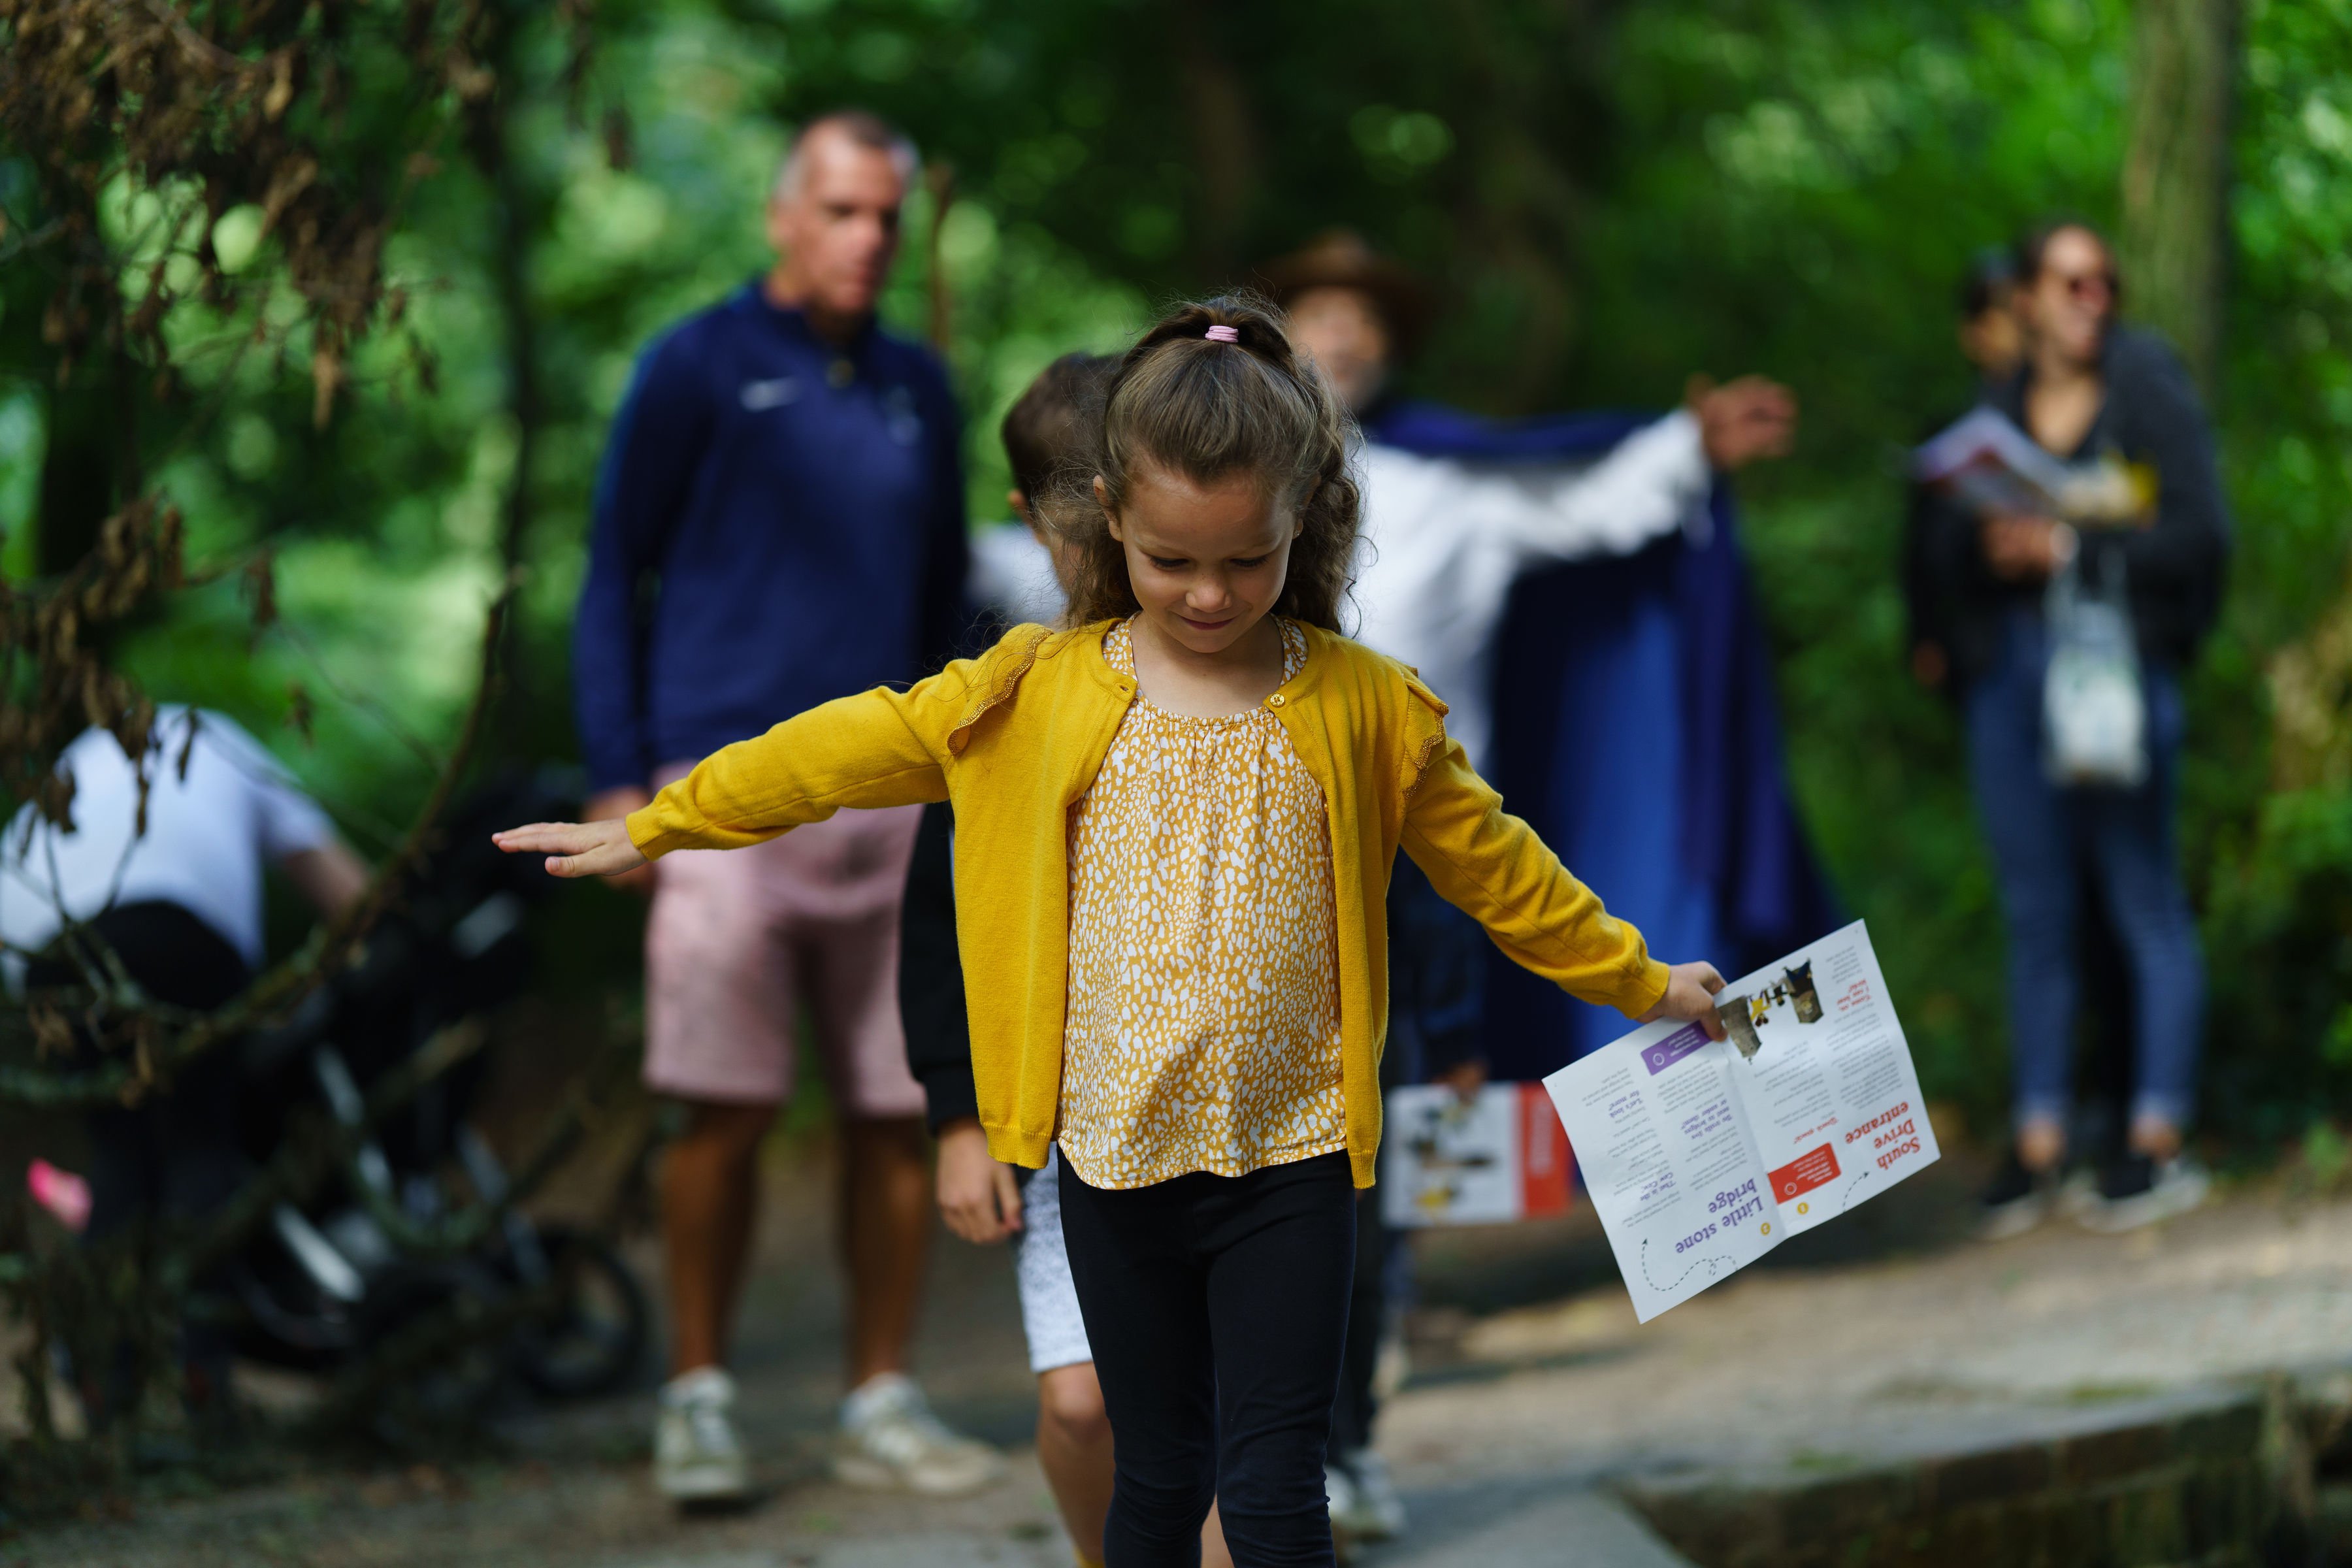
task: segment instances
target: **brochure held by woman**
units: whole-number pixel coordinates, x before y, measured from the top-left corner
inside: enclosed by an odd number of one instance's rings
[[[2144,465],[2128,464],[2112,451],[2071,463],[2050,453],[1998,410],[1979,405],[1916,449],[1910,461],[1913,479],[1946,489],[1979,516],[2011,514],[2044,516],[2083,527],[2139,527],[2150,522],[2157,496],[2156,475]]]

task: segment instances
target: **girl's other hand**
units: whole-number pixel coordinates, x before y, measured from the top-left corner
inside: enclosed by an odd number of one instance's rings
[[[995,1160],[989,1152],[984,1131],[976,1121],[967,1119],[950,1123],[940,1131],[936,1184],[938,1202],[948,1227],[961,1238],[980,1245],[994,1244],[1023,1226],[1019,1185],[1012,1168]]]
[[[1666,1019],[1698,1022],[1710,1039],[1723,1040],[1727,1032],[1717,1011],[1714,997],[1727,984],[1714,966],[1703,961],[1670,965],[1668,986],[1657,1004],[1635,1019],[1639,1024]]]
[[[1475,1101],[1487,1084],[1489,1068],[1482,1058],[1469,1058],[1455,1064],[1432,1076],[1431,1082],[1451,1088],[1464,1103]]]
[[[629,837],[624,819],[611,819],[583,824],[542,823],[529,825],[492,835],[494,843],[507,853],[547,853],[546,870],[551,875],[567,878],[619,875],[648,864]]]

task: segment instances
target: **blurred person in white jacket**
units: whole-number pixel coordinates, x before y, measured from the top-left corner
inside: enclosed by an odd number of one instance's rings
[[[265,873],[274,865],[322,915],[338,915],[363,894],[370,874],[322,811],[250,734],[219,712],[170,705],[156,712],[143,754],[134,761],[110,731],[87,730],[60,754],[56,772],[71,782],[70,826],[53,825],[26,805],[0,834],[0,958],[12,994],[77,985],[107,954],[153,1003],[198,1013],[219,1009],[244,990],[264,961]],[[194,1221],[230,1199],[250,1172],[236,1141],[238,1076],[234,1047],[219,1047],[178,1071],[162,1090],[132,1106],[109,1106],[89,1113],[91,1204],[85,1239],[94,1244],[142,1225]],[[192,1412],[224,1410],[228,1352],[216,1329],[191,1322],[182,1332],[184,1394]],[[81,1368],[86,1403],[101,1420],[133,1392],[123,1367]]]
[[[1412,666],[1449,708],[1447,730],[1483,773],[1492,765],[1496,638],[1513,584],[1522,574],[1560,562],[1632,554],[1677,531],[1703,532],[1716,476],[1788,451],[1795,432],[1796,401],[1785,386],[1751,375],[1721,385],[1693,376],[1685,405],[1593,454],[1563,459],[1540,432],[1521,441],[1512,428],[1391,395],[1392,370],[1422,336],[1432,310],[1428,290],[1415,276],[1342,231],[1261,268],[1260,278],[1289,314],[1295,337],[1332,381],[1362,426],[1363,534],[1352,593],[1361,641]],[[1382,1065],[1384,1080],[1439,1079],[1472,1093],[1486,1079],[1478,1044],[1486,945],[1477,925],[1442,900],[1410,861],[1400,858],[1390,886],[1391,1037]],[[1334,1415],[1328,1485],[1336,1527],[1358,1540],[1384,1540],[1403,1529],[1405,1510],[1371,1444],[1380,1339],[1386,1323],[1387,1237],[1372,1196],[1360,1206],[1359,1264],[1343,1384]]]

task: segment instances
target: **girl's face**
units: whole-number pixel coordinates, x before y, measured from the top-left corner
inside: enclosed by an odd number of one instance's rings
[[[1212,658],[1234,648],[1270,611],[1283,594],[1297,522],[1293,509],[1279,504],[1255,476],[1234,475],[1205,486],[1151,467],[1139,467],[1131,478],[1124,505],[1113,511],[1102,479],[1095,479],[1097,501],[1104,503],[1111,534],[1124,548],[1130,582],[1143,616],[1165,638],[1194,653]]]

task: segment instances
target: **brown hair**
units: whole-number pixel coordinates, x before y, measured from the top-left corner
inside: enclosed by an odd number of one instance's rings
[[[1104,391],[1118,361],[1109,356],[1074,352],[1055,361],[1037,375],[1005,414],[999,430],[1014,485],[1034,506],[1069,467],[1086,465],[1086,480],[1091,481],[1092,440],[1087,423],[1098,417]]]
[[[1108,512],[1119,508],[1139,468],[1155,468],[1205,485],[1240,474],[1257,476],[1278,504],[1297,509],[1298,524],[1285,587],[1273,613],[1337,631],[1340,602],[1349,584],[1359,524],[1360,491],[1348,462],[1354,422],[1310,359],[1295,350],[1279,310],[1255,295],[1234,294],[1176,307],[1121,357],[1105,392],[1091,472],[1057,481],[1042,515],[1073,549],[1069,619],[1073,626],[1134,614],[1139,607],[1129,581],[1124,548],[1108,531]],[[1209,340],[1212,325],[1233,329],[1234,342]],[[1108,510],[1092,494],[1095,477],[1102,479]]]

